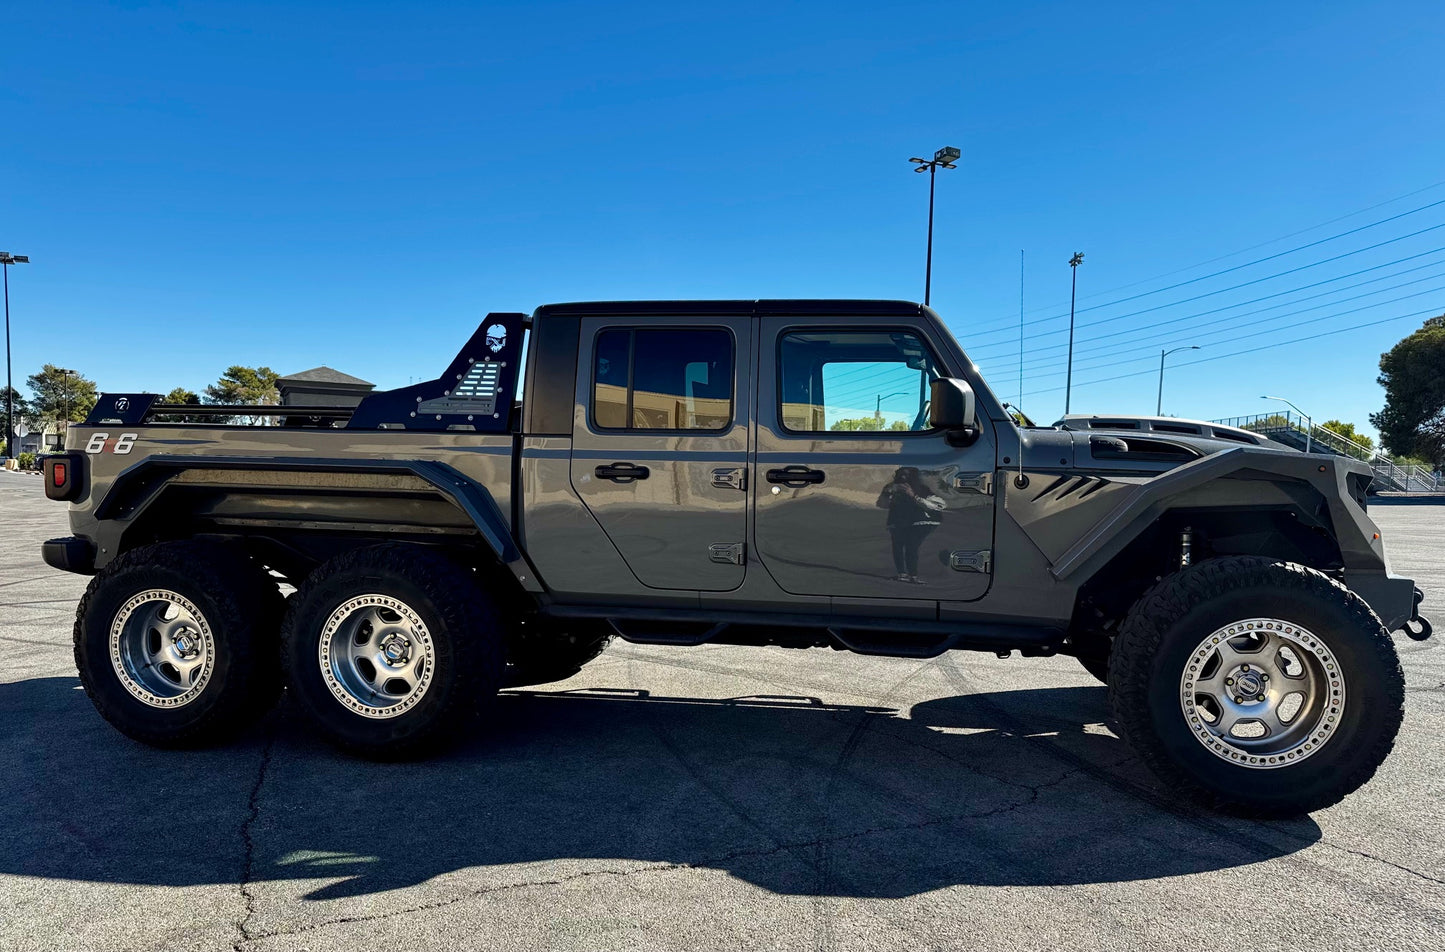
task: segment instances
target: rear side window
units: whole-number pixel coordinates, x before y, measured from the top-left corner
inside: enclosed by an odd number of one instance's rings
[[[600,429],[658,431],[722,431],[731,425],[733,414],[734,361],[732,334],[722,329],[649,329],[613,328],[598,333],[594,349],[592,415],[594,425]]]

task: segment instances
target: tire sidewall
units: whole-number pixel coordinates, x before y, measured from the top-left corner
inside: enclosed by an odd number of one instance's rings
[[[85,614],[78,620],[77,661],[94,704],[107,719],[129,735],[153,742],[189,732],[229,706],[231,693],[248,687],[234,683],[236,662],[234,639],[239,636],[235,606],[225,605],[197,577],[164,565],[140,563],[128,565],[98,580],[91,592]],[[170,590],[195,605],[209,629],[214,660],[208,683],[194,699],[176,707],[156,707],[145,702],[126,689],[115,669],[110,652],[110,631],[120,610],[134,595],[152,588]]]
[[[294,598],[284,647],[289,686],[322,729],[337,742],[356,749],[369,749],[384,745],[401,743],[424,734],[461,688],[457,661],[455,619],[450,619],[420,584],[398,573],[375,567],[363,571],[343,573],[323,579]],[[333,695],[322,672],[318,655],[321,633],[332,613],[343,603],[356,596],[377,594],[397,598],[421,617],[433,646],[433,675],[424,695],[409,710],[387,718],[371,718],[352,711]]]
[[[1371,641],[1380,634],[1377,619],[1372,630],[1342,608],[1342,599],[1323,599],[1306,591],[1272,585],[1250,585],[1204,598],[1168,627],[1150,666],[1147,701],[1156,739],[1168,757],[1198,784],[1224,798],[1249,801],[1266,807],[1331,801],[1341,778],[1355,774],[1375,752],[1380,731],[1395,731],[1400,709],[1380,688],[1399,676],[1383,664]],[[1344,673],[1345,702],[1337,729],[1318,750],[1296,764],[1266,769],[1246,767],[1225,760],[1204,747],[1190,729],[1181,706],[1180,680],[1190,657],[1204,639],[1222,627],[1249,618],[1273,618],[1305,628],[1326,644]]]

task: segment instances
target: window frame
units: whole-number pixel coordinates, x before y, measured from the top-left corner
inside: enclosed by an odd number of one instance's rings
[[[852,440],[895,440],[937,436],[945,431],[935,426],[920,430],[796,430],[787,425],[783,412],[783,342],[787,336],[797,333],[847,333],[860,334],[902,331],[914,336],[924,347],[941,379],[953,376],[952,371],[940,358],[938,349],[923,328],[910,324],[820,325],[799,324],[784,327],[778,331],[774,342],[775,364],[774,396],[773,405],[778,432],[787,436],[812,439],[825,438]]]
[[[628,433],[660,436],[668,434],[686,434],[718,436],[729,432],[737,426],[738,366],[736,337],[731,327],[719,324],[655,324],[650,323],[609,324],[599,328],[594,332],[589,348],[589,360],[587,404],[587,418],[589,429],[601,435]],[[625,415],[630,422],[633,418],[633,406],[636,334],[640,331],[689,331],[720,332],[727,335],[731,368],[728,403],[728,415],[726,423],[720,427],[698,428],[649,428],[632,426],[614,427],[601,425],[596,419],[597,351],[601,336],[612,331],[627,331],[629,336],[627,382],[625,387],[627,396]]]

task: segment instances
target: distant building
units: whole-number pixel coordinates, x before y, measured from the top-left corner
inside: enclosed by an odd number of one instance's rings
[[[276,383],[282,406],[311,406],[354,407],[374,389],[374,384],[326,366],[322,366],[279,378]]]

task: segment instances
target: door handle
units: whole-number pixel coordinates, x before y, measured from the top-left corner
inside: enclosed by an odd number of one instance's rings
[[[825,476],[824,472],[803,466],[790,466],[780,469],[771,469],[766,472],[766,480],[771,483],[793,486],[800,486],[810,484],[820,484],[824,482]]]
[[[647,479],[651,473],[647,466],[639,466],[627,463],[608,464],[596,466],[594,473],[598,478],[610,480],[620,483],[629,483],[635,480]]]

